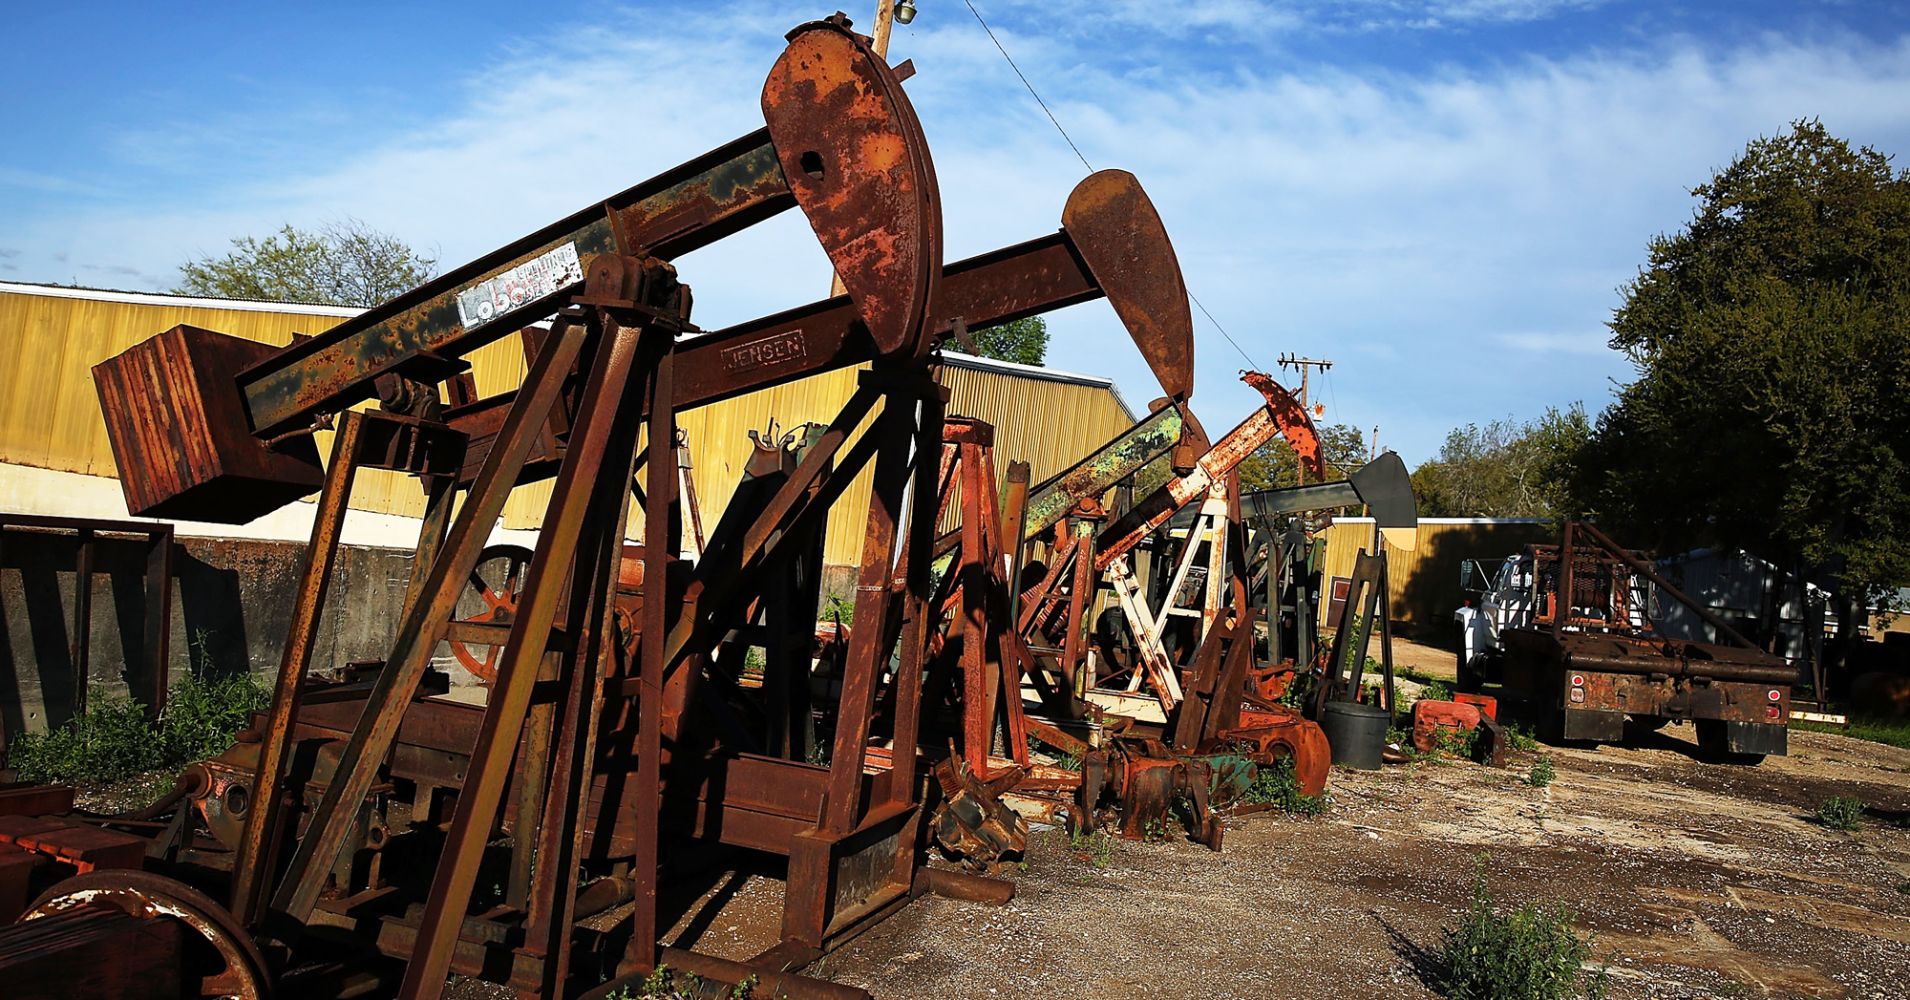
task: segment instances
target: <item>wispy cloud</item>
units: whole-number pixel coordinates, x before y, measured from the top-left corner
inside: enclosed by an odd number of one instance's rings
[[[1513,350],[1538,354],[1571,355],[1594,357],[1608,357],[1617,354],[1608,346],[1608,336],[1603,333],[1565,333],[1515,332],[1493,334],[1491,339],[1502,346]]]
[[[1192,288],[1260,366],[1288,351],[1339,359],[1326,393],[1327,419],[1382,426],[1382,438],[1415,462],[1454,425],[1581,399],[1596,407],[1628,369],[1600,332],[1651,235],[1678,226],[1689,215],[1689,188],[1729,161],[1749,138],[1816,114],[1836,133],[1889,150],[1910,151],[1910,41],[1764,37],[1726,48],[1688,38],[1424,73],[1248,59],[1219,60],[1140,25],[1140,5],[1106,4],[1115,25],[1022,32],[1005,16],[995,28],[1093,164],[1135,170],[1161,209]],[[213,196],[170,199],[145,208],[101,203],[22,220],[7,232],[28,271],[64,279],[69,272],[48,262],[111,245],[112,262],[163,288],[177,262],[224,247],[232,236],[349,215],[442,252],[446,265],[472,258],[760,124],[759,85],[790,24],[769,6],[741,4],[687,11],[662,35],[636,15],[551,31],[471,75],[453,112],[335,158],[275,158]],[[929,134],[942,187],[950,260],[1051,231],[1082,167],[962,8],[897,31],[896,58],[912,57],[922,72],[907,84]],[[717,326],[820,297],[829,283],[826,262],[794,212],[678,262],[697,292],[699,323]],[[1151,397],[1151,378],[1102,303],[1053,317],[1052,363],[1116,376],[1131,399]],[[1198,316],[1198,406],[1210,426],[1227,426],[1253,401],[1233,375],[1246,362]],[[1510,0],[1354,4],[1363,15],[1497,24],[1565,14],[1583,5]],[[1253,12],[1216,0],[1181,13],[1182,22],[1214,24]]]

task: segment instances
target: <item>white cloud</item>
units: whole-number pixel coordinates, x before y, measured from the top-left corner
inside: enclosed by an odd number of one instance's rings
[[[1582,400],[1595,410],[1629,367],[1602,346],[1602,324],[1643,256],[1645,239],[1688,218],[1689,191],[1753,138],[1815,114],[1835,133],[1888,150],[1910,151],[1910,43],[1766,38],[1724,51],[1690,39],[1418,76],[1262,60],[1218,62],[1143,27],[1138,4],[1107,6],[1116,26],[999,35],[1094,165],[1133,169],[1161,207],[1191,287],[1260,366],[1286,351],[1340,360],[1323,396],[1330,420],[1381,427],[1381,439],[1412,463],[1431,453],[1450,426]],[[447,265],[466,260],[760,125],[759,87],[790,23],[762,7],[725,7],[673,16],[669,33],[637,17],[532,39],[467,82],[459,110],[404,137],[318,163],[291,157],[216,196],[139,207],[107,202],[6,227],[19,264],[65,279],[47,260],[69,250],[76,261],[155,275],[236,235],[349,215],[441,251]],[[928,131],[941,181],[950,261],[1051,231],[1082,168],[964,9],[953,6],[896,33],[895,58],[913,57],[921,73],[907,85]],[[704,326],[729,323],[822,296],[827,264],[794,212],[680,261]],[[1153,396],[1152,381],[1102,303],[1054,316],[1050,360],[1059,367],[1115,375],[1130,400]],[[1245,363],[1197,314],[1198,406],[1211,430],[1230,426],[1253,402],[1233,374]],[[1474,22],[1547,16],[1573,4],[1447,0],[1408,12]],[[1195,6],[1182,23],[1214,25],[1254,12],[1220,0]],[[1406,5],[1379,2],[1363,8],[1393,17]],[[1118,54],[1105,47],[1122,23],[1130,25]]]

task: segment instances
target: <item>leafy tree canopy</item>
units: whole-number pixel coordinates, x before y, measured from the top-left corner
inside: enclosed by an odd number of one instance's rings
[[[181,266],[182,279],[175,292],[216,297],[365,307],[370,308],[428,280],[435,274],[436,258],[423,255],[399,239],[350,219],[307,231],[288,225],[262,240],[247,236],[232,240],[232,251],[217,259],[208,254]]]
[[[1507,418],[1483,425],[1469,424],[1450,432],[1436,457],[1425,462],[1411,474],[1421,516],[1496,517],[1564,517],[1574,513],[1570,495],[1579,453],[1592,433],[1592,425],[1581,403],[1564,409],[1550,408],[1539,419],[1522,422]]]
[[[1752,141],[1740,157],[1693,191],[1699,205],[1684,229],[1649,242],[1649,259],[1611,319],[1612,346],[1626,353],[1639,375],[1603,416],[1580,468],[1578,496],[1604,516],[1660,534],[1647,545],[1719,544],[1746,548],[1831,579],[1843,597],[1875,596],[1910,582],[1910,174],[1893,170],[1888,157],[1868,147],[1854,148],[1809,119],[1779,136]]]
[[[1045,319],[1040,316],[1031,316],[1005,323],[968,331],[978,355],[993,359],[1029,365],[1042,365],[1049,337]]]

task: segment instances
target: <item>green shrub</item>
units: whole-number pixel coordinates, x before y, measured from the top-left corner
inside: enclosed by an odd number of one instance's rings
[[[175,767],[225,751],[251,714],[268,703],[271,692],[249,673],[208,680],[194,671],[170,688],[167,703],[157,724],[147,721],[145,707],[128,697],[107,697],[97,692],[89,697],[85,712],[47,733],[23,732],[14,737],[7,749],[7,762],[27,781],[68,783],[93,786],[114,783],[144,772]]]
[[[1509,748],[1515,751],[1524,752],[1536,750],[1539,746],[1539,742],[1530,730],[1520,723],[1504,728]]]
[[[88,700],[84,713],[45,733],[23,732],[15,736],[8,747],[7,761],[25,781],[102,784],[120,780],[134,774],[165,766],[163,745],[140,704],[124,697],[109,698],[96,691]]]
[[[1069,849],[1076,854],[1084,856],[1095,868],[1106,868],[1110,864],[1114,848],[1113,836],[1099,830],[1084,830],[1069,835]]]
[[[1539,788],[1546,787],[1556,779],[1556,771],[1548,755],[1541,755],[1534,762],[1531,767],[1526,780],[1528,785]]]
[[[1451,701],[1452,697],[1452,690],[1447,684],[1439,680],[1432,680],[1424,686],[1415,700]]]
[[[1861,799],[1845,796],[1836,796],[1826,800],[1818,807],[1816,815],[1819,822],[1828,828],[1848,832],[1858,829],[1860,819],[1867,807]]]
[[[1470,905],[1458,928],[1447,928],[1438,955],[1440,989],[1451,1000],[1561,1000],[1576,996],[1598,1000],[1605,995],[1606,973],[1602,969],[1588,976],[1582,967],[1592,953],[1592,942],[1572,929],[1570,911],[1563,906],[1543,907],[1529,903],[1510,913],[1501,913],[1487,892],[1482,871],[1475,875]]]
[[[1305,794],[1301,789],[1292,760],[1288,757],[1280,759],[1271,765],[1258,767],[1253,781],[1241,796],[1242,801],[1251,804],[1273,804],[1290,815],[1315,816],[1325,812],[1327,804],[1324,796]]]

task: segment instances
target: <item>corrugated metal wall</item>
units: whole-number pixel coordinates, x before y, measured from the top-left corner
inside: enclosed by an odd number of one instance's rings
[[[1466,519],[1427,519],[1420,522],[1416,549],[1409,551],[1386,545],[1391,618],[1422,629],[1435,630],[1450,627],[1453,613],[1465,596],[1459,587],[1460,565],[1466,559],[1486,560],[1489,570],[1496,561],[1517,552],[1526,544],[1556,540],[1558,528],[1546,522]],[[1374,540],[1372,519],[1338,519],[1328,528],[1320,611],[1322,622],[1328,621],[1327,603],[1331,594],[1331,578],[1351,576],[1357,552],[1371,549]]]
[[[303,307],[238,309],[190,303],[123,301],[0,291],[0,419],[0,462],[85,474],[117,477],[90,372],[91,366],[166,328],[183,323],[274,345],[288,344],[293,333],[318,334],[344,319],[343,311]],[[998,471],[1005,476],[1008,461],[1029,460],[1035,482],[1061,470],[1132,423],[1132,417],[1109,388],[967,367],[957,359],[946,367],[944,380],[951,392],[948,412],[994,422]],[[857,371],[844,369],[684,413],[679,420],[691,443],[694,478],[706,529],[713,526],[736,485],[751,449],[747,431],[829,421],[855,389]],[[869,490],[866,471],[832,511],[826,562],[840,566],[858,562]],[[414,517],[422,514],[422,498],[415,480],[389,472],[360,475],[351,506],[355,509]],[[521,385],[526,366],[515,334],[468,355],[481,396]],[[535,529],[549,500],[549,482],[518,489],[505,509],[504,527]],[[318,436],[319,453],[329,456],[330,432]]]

